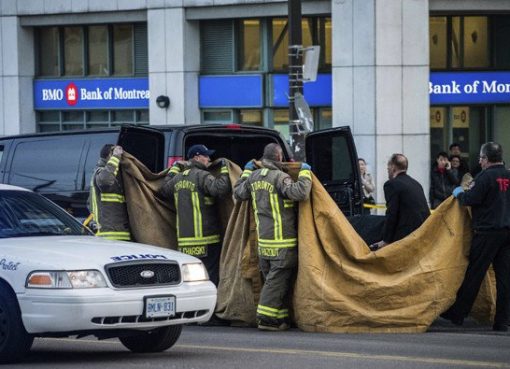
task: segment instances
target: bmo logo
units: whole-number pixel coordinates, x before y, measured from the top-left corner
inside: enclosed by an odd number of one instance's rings
[[[78,90],[77,86],[71,81],[64,89],[60,88],[46,88],[42,89],[42,101],[61,101],[65,100],[69,106],[74,106],[79,102]]]
[[[71,84],[68,84],[65,90],[65,94],[66,100],[68,105],[72,106],[76,105],[79,99],[78,98],[78,90],[75,84],[73,83],[69,83]]]

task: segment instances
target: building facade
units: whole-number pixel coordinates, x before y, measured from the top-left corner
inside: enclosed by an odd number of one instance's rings
[[[287,1],[272,0],[1,0],[0,12],[0,135],[113,126],[124,123],[151,124],[239,123],[260,125],[278,129],[288,136],[287,85],[288,42]],[[487,140],[498,140],[510,151],[510,50],[505,44],[510,37],[510,2],[501,0],[302,0],[303,46],[320,45],[319,75],[316,82],[305,84],[305,97],[311,109],[317,129],[349,125],[354,134],[359,156],[365,158],[377,183],[377,201],[384,202],[382,186],[387,177],[385,164],[392,153],[403,152],[410,160],[409,173],[421,182],[427,193],[431,163],[436,153],[446,149],[451,142],[458,142],[471,165],[476,164],[479,145]],[[169,97],[169,106],[161,107],[156,102],[159,96]]]

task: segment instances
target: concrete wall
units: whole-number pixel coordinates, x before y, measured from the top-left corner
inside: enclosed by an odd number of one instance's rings
[[[429,77],[428,24],[428,0],[333,0],[332,10],[333,32],[333,126],[350,125],[353,131],[358,150],[358,155],[366,159],[377,184],[377,202],[384,202],[383,185],[387,179],[386,162],[393,152],[401,152],[409,158],[409,173],[422,184],[427,195],[429,184],[429,103],[427,86]]]

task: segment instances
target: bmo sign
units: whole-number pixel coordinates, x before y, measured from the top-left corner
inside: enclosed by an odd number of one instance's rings
[[[148,78],[131,78],[119,79],[114,79],[61,80],[34,80],[34,106],[35,110],[67,109],[111,109],[128,108],[132,109],[149,107],[150,92],[148,88]]]

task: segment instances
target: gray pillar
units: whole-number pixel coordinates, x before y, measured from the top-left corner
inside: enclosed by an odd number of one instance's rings
[[[20,27],[17,16],[2,16],[0,19],[0,135],[8,135],[35,132],[35,115],[33,107],[33,90],[32,83],[34,75],[34,61],[33,34],[32,29]]]
[[[366,158],[377,185],[377,202],[384,202],[383,185],[387,179],[386,164],[392,153],[401,152],[409,158],[409,174],[419,181],[428,195],[430,165],[429,109],[428,85],[429,71],[428,23],[428,0],[332,0],[333,41],[333,126],[350,125],[355,137],[359,156]]]
[[[198,105],[198,77],[200,64],[199,41],[199,27],[198,22],[189,22],[185,20],[184,8],[170,8],[166,9],[148,10],[149,85],[151,94],[150,103],[150,116],[151,124],[187,124],[200,123],[200,115]],[[170,99],[170,106],[167,110],[157,107],[155,101],[158,95],[167,95]]]

